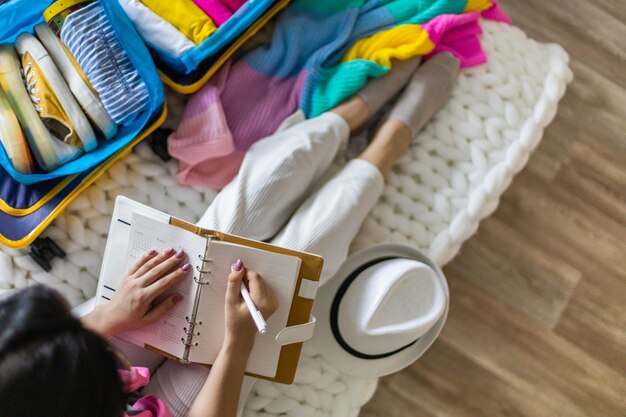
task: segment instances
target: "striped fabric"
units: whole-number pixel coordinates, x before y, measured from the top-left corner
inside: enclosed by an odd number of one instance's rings
[[[135,120],[141,111],[146,110],[149,105],[148,91],[139,73],[130,60],[116,36],[114,29],[109,22],[101,5],[96,2],[69,15],[61,30],[61,38],[99,95],[105,108],[115,122],[120,125],[131,125]]]

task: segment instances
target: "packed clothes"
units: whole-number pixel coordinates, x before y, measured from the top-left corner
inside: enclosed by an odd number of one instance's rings
[[[223,25],[238,9],[242,7],[246,0],[193,0],[207,15],[211,17],[218,27]]]
[[[130,60],[116,36],[115,29],[106,17],[105,11],[99,3],[94,3],[69,16],[61,30],[61,39],[72,54],[99,95],[102,103],[113,120],[120,125],[131,125],[139,113],[145,109],[149,102],[147,89],[139,73]]]
[[[142,3],[158,15],[169,22],[180,31],[195,44],[199,45],[215,31],[217,27],[211,18],[205,13],[191,0],[177,0],[175,3],[168,0],[142,0]]]
[[[404,60],[416,55],[427,56],[445,50],[453,53],[461,62],[462,67],[477,65],[487,60],[480,46],[479,17],[511,22],[496,3],[488,0],[430,0],[419,2],[409,0],[367,1],[295,0],[276,22],[271,42],[252,49],[241,58],[231,60],[197,93],[190,100],[178,129],[169,137],[169,152],[181,161],[177,179],[182,183],[220,188],[227,184],[237,173],[243,157],[252,144],[274,131],[283,119],[299,109],[308,117],[314,117],[337,105],[363,87],[368,80],[386,74],[395,60]]]
[[[46,22],[34,27],[34,35],[26,31],[15,38],[15,44],[0,44],[0,140],[4,149],[3,166],[15,179],[24,180],[21,175],[48,173],[99,147],[99,139],[107,140],[115,138],[119,126],[130,126],[150,104],[149,92],[138,71],[129,59],[100,3],[85,0],[69,2],[59,1],[52,4],[43,13]]]

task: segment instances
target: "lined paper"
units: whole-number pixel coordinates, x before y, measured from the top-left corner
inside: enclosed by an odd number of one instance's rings
[[[221,241],[210,241],[208,255],[214,261],[204,266],[211,270],[211,274],[204,274],[203,280],[211,283],[202,287],[201,302],[198,311],[197,320],[203,323],[195,328],[200,332],[200,336],[194,336],[194,342],[198,342],[198,346],[191,349],[190,361],[211,364],[216,358],[224,339],[224,303],[228,276],[231,272],[231,266],[240,258],[245,267],[259,273],[274,293],[279,303],[277,311],[267,320],[268,330],[266,334],[257,333],[253,349],[245,371],[269,377],[275,377],[279,360],[281,347],[275,340],[277,333],[286,326],[301,264],[300,258],[293,256],[271,252]]]
[[[203,237],[186,230],[136,213],[132,213],[131,223],[125,263],[125,270],[127,270],[140,258],[151,249],[155,249],[160,252],[171,247],[177,250],[183,249],[187,257],[181,260],[181,265],[185,262],[189,262],[192,266],[192,270],[187,278],[179,282],[159,299],[163,299],[174,293],[179,293],[185,297],[157,323],[139,330],[123,333],[119,337],[141,346],[147,344],[182,358],[185,345],[181,339],[187,336],[184,329],[188,326],[186,318],[192,315],[197,286],[193,280],[194,274],[198,275],[195,267],[202,268],[202,263],[197,256],[204,254],[207,240]]]

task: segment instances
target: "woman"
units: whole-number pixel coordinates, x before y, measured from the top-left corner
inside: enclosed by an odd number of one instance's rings
[[[320,117],[288,126],[253,146],[247,154],[238,177],[218,195],[198,225],[321,255],[325,258],[322,283],[334,274],[347,255],[349,246],[365,217],[381,195],[385,177],[410,144],[411,139],[447,100],[459,69],[459,61],[448,53],[440,53],[416,70],[419,60],[399,62],[389,74],[370,83],[357,95]],[[53,312],[40,294],[28,293],[46,290],[31,289],[8,300],[0,306],[0,410],[13,410],[14,415],[80,415],[119,416],[122,397],[119,382],[115,380],[116,362],[106,343],[84,327],[108,338],[122,331],[144,326],[157,320],[178,301],[174,295],[158,302],[158,296],[185,277],[188,267],[177,265],[181,260],[171,251],[147,254],[125,277],[123,286],[111,301],[83,318],[83,326],[71,320],[59,301]],[[142,365],[157,371],[142,393],[155,395],[142,398],[136,406],[148,409],[146,416],[186,416],[235,416],[243,372],[254,334],[254,325],[237,291],[240,281],[248,282],[252,297],[265,316],[276,308],[271,291],[256,274],[243,268],[230,274],[226,306],[227,333],[218,360],[210,371],[202,365],[180,365],[113,337],[111,344],[128,357],[133,365]],[[356,131],[408,82],[408,85],[364,151],[338,171],[331,169],[331,164],[352,133]],[[62,353],[60,361],[54,354],[38,354],[40,347],[46,353],[51,342]],[[35,412],[47,409],[62,410],[57,414]],[[92,404],[104,413],[88,409]],[[32,344],[21,345],[32,336]]]

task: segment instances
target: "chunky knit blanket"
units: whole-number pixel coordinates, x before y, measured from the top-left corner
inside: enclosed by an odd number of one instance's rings
[[[544,129],[554,117],[558,102],[572,76],[567,55],[559,45],[537,43],[512,26],[484,21],[483,47],[489,59],[487,64],[463,72],[448,104],[419,135],[409,151],[399,162],[387,183],[382,198],[366,220],[353,246],[357,249],[379,242],[394,242],[412,245],[427,254],[441,266],[449,261],[476,230],[480,221],[496,209],[500,197],[516,173],[524,167],[531,153],[539,143]],[[176,163],[163,164],[146,145],[140,145],[132,155],[116,164],[69,206],[64,214],[52,224],[44,234],[55,240],[68,254],[66,260],[56,260],[50,273],[43,272],[24,250],[0,249],[0,296],[35,283],[47,284],[59,289],[74,306],[94,296],[115,197],[123,194],[189,221],[196,221],[214,197],[214,192],[177,185],[175,178]],[[354,417],[375,391],[377,379],[356,379],[341,373],[326,362],[311,345],[305,344],[295,383],[289,386],[259,380],[247,401],[244,417],[294,416],[299,417]]]

